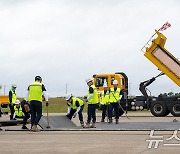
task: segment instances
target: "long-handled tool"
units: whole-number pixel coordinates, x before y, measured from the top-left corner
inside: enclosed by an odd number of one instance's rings
[[[48,110],[48,106],[46,106],[47,112],[47,127],[45,128],[49,129],[50,128],[49,121],[49,117]]]
[[[124,112],[126,117],[129,119],[130,119],[127,114],[122,107],[119,100],[117,100],[117,99],[114,94],[115,93],[112,93],[114,98],[115,98],[119,105],[119,106],[123,112]]]

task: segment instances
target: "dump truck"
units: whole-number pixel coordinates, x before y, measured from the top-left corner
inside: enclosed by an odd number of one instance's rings
[[[127,111],[132,110],[145,110],[143,109],[149,110],[154,116],[161,117],[166,116],[170,113],[174,116],[180,117],[180,96],[168,96],[160,95],[156,97],[154,96],[150,96],[148,95],[147,86],[148,86],[153,83],[156,79],[164,75],[168,76],[177,86],[180,86],[180,61],[172,55],[169,51],[165,49],[166,38],[163,34],[156,30],[155,31],[156,35],[152,35],[156,37],[157,38],[151,37],[151,38],[142,49],[143,53],[144,51],[144,56],[150,60],[161,72],[156,76],[149,79],[140,83],[139,85],[139,89],[142,94],[141,96],[130,97],[130,95],[128,98],[128,79],[127,75],[123,72],[119,72],[111,74],[97,74],[93,75],[94,81],[94,83],[99,93],[100,94],[103,89],[103,85],[106,83],[110,89],[114,85],[112,84],[113,80],[118,80],[118,86],[121,90],[121,94],[122,96],[121,101],[121,105],[123,109]]]
[[[7,108],[9,103],[9,97],[6,95],[0,95],[0,118],[2,114],[3,113],[2,108]]]

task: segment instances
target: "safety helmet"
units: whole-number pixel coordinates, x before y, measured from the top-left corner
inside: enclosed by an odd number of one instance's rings
[[[12,87],[15,88],[17,87],[16,84],[12,84]]]
[[[87,80],[86,78],[86,83],[88,83],[94,80],[92,78],[88,78]]]
[[[42,81],[42,80],[41,76],[36,76],[35,79],[35,81],[40,80],[38,81]]]
[[[72,94],[68,94],[65,98],[66,102],[67,101],[72,97]]]
[[[15,103],[16,105],[20,104],[20,100],[17,99]]]
[[[113,85],[117,85],[118,83],[117,79],[116,81],[115,79],[113,82]]]
[[[103,86],[103,88],[107,88],[108,87],[107,83],[104,83]]]

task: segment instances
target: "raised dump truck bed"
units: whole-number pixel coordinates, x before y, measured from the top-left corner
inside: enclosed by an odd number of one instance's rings
[[[164,46],[167,38],[161,33],[159,31],[155,30],[158,37],[154,40],[153,40],[151,46],[146,48],[145,57],[147,57],[152,63],[158,67],[158,69],[168,76],[171,80],[179,86],[180,86],[180,61],[176,58],[168,51],[166,50]]]

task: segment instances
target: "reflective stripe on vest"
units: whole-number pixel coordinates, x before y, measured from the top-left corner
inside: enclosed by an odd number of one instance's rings
[[[14,107],[14,111],[16,115],[16,116],[21,117],[23,116],[22,108],[21,105],[18,109],[15,105]]]
[[[113,87],[112,89],[111,87],[110,92],[110,100],[108,100],[112,103],[117,103],[117,102],[120,98],[120,88],[117,88],[117,90],[115,92]]]
[[[72,109],[77,110],[78,108],[76,105],[76,101],[80,102],[79,103],[79,106],[81,106],[85,103],[80,99],[75,97],[72,97],[72,103],[68,102],[68,104]]]
[[[33,82],[29,87],[29,101],[34,100],[36,100],[42,102],[42,93],[43,95],[42,90],[42,83],[37,82]]]
[[[105,91],[102,91],[101,96],[101,103],[102,105],[106,105],[109,101],[109,92],[107,95],[107,91],[105,95],[104,92]]]
[[[12,104],[15,104],[17,97],[16,98],[16,93],[12,90],[11,89],[12,95]]]
[[[93,96],[88,100],[88,104],[97,104],[98,102],[98,93],[96,88],[95,85],[91,85],[90,87],[92,87],[94,91],[93,92]],[[90,93],[88,89],[88,93],[87,95],[89,98]]]

